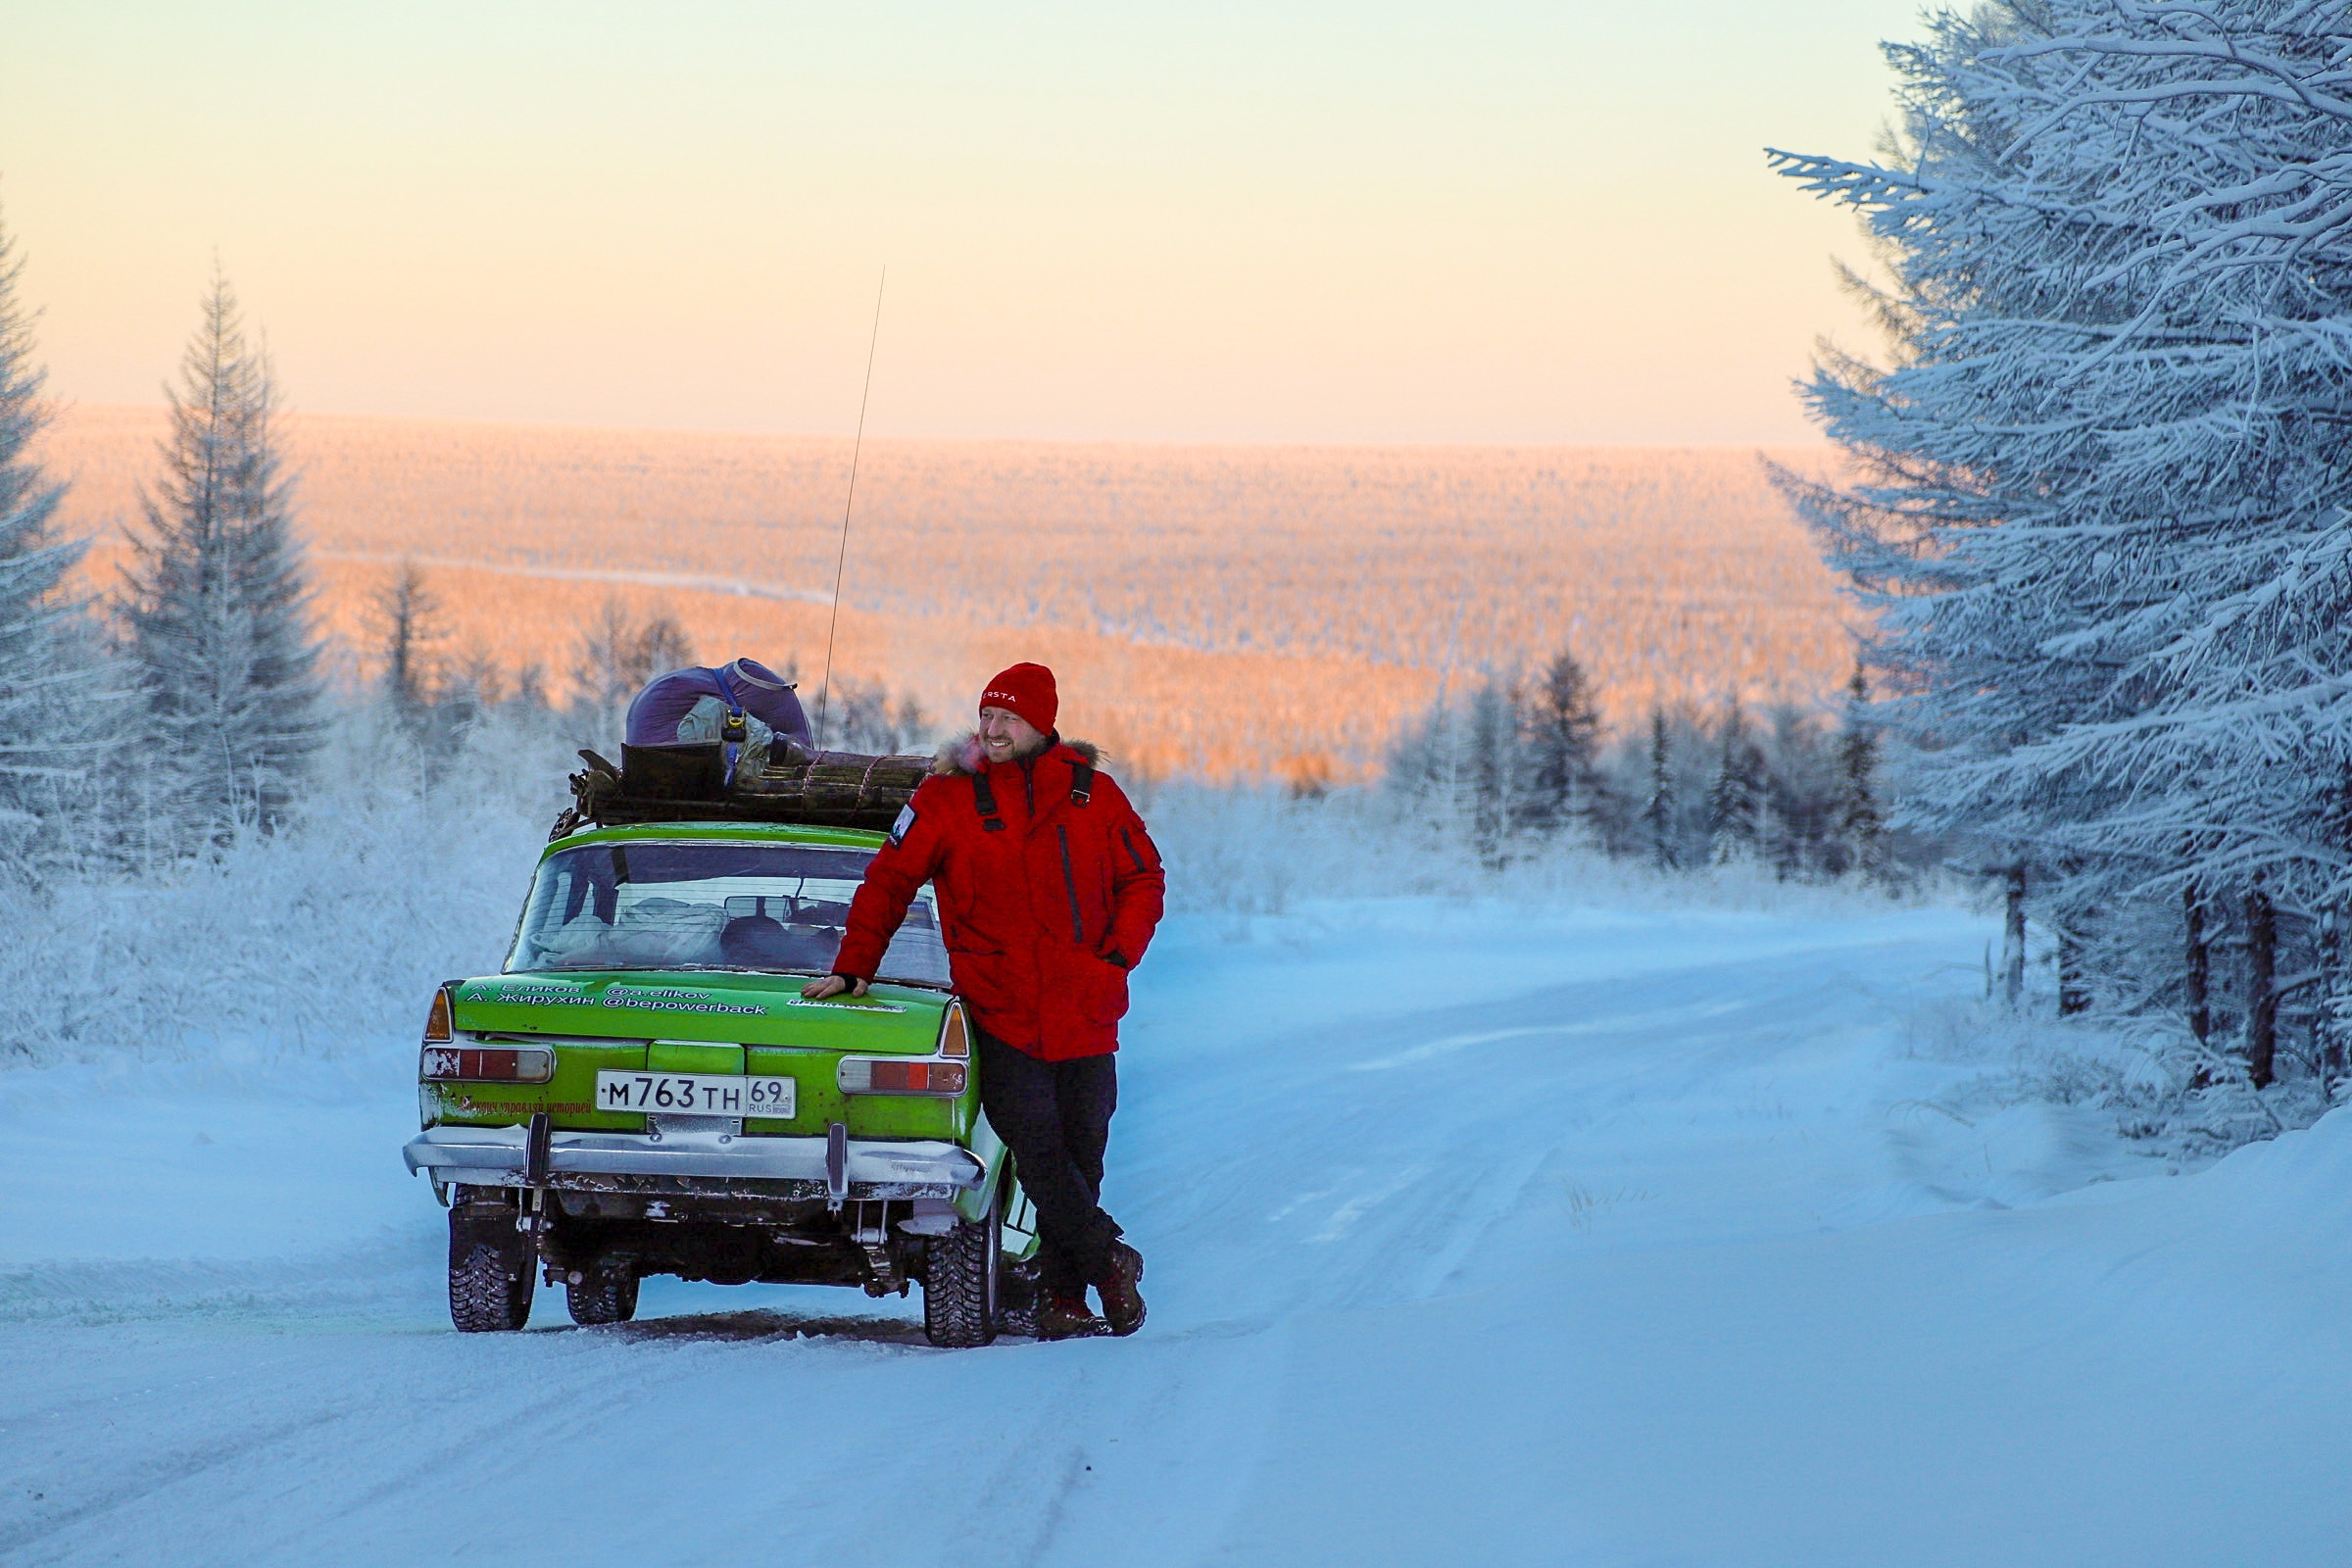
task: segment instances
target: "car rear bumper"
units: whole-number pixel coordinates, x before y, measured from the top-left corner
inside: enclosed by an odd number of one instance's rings
[[[548,1147],[547,1186],[602,1188],[613,1177],[688,1179],[696,1187],[712,1180],[760,1183],[760,1191],[787,1197],[823,1197],[829,1192],[828,1142],[822,1137],[735,1136],[663,1134],[659,1140],[643,1134],[555,1131]],[[968,1150],[945,1141],[851,1140],[846,1143],[846,1197],[858,1200],[954,1198],[981,1186],[988,1171],[980,1158]],[[524,1186],[528,1132],[525,1127],[438,1126],[421,1132],[405,1146],[404,1156],[411,1172],[425,1170],[437,1185]]]

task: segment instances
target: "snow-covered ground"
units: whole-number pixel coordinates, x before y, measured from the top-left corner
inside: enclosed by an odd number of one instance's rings
[[[2286,1565],[2352,1561],[2352,1500],[2339,1454],[2352,1365],[2352,1112],[2180,1177],[2116,1140],[2087,1112],[1987,1102],[1966,1045],[1987,928],[1969,914],[1864,905],[1768,913],[1590,910],[1401,900],[1173,921],[1137,981],[1107,1200],[1149,1257],[1150,1323],[1136,1339],[932,1351],[904,1304],[838,1291],[648,1284],[638,1324],[576,1331],[547,1291],[527,1334],[457,1337],[444,1315],[440,1212],[397,1156],[414,1122],[412,1019],[344,1058],[61,1065],[0,1081],[0,1559],[11,1563],[1127,1564]]]

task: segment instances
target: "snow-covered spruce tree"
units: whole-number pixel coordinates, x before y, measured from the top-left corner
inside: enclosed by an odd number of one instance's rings
[[[1878,799],[1879,737],[1870,706],[1867,676],[1858,666],[1848,685],[1843,716],[1837,743],[1838,790],[1836,832],[1841,862],[1838,870],[1853,870],[1867,876],[1883,875],[1888,869],[1884,817]]]
[[[1706,801],[1709,861],[1718,865],[1757,855],[1768,832],[1766,806],[1770,792],[1763,754],[1748,737],[1743,710],[1737,694],[1730,699],[1720,729],[1717,761]]]
[[[2352,29],[2340,2],[2040,0],[1933,15],[1927,41],[1887,51],[1902,80],[1903,121],[1885,164],[1775,153],[1783,172],[1864,212],[1891,282],[1874,296],[1896,348],[1885,367],[1829,352],[1806,392],[1818,417],[1859,466],[1850,486],[1789,485],[1876,616],[1891,712],[1928,747],[1907,812],[1927,827],[2025,849],[2042,914],[2096,958],[2109,1004],[2140,1010],[2179,1004],[2180,943],[2103,942],[2101,930],[2146,931],[2140,911],[2160,905],[2176,934],[2183,885],[2228,906],[2257,889],[2299,933],[2352,893],[2352,848],[2328,827],[2325,801],[2352,760]]]
[[[1466,727],[1467,756],[1465,768],[1472,842],[1482,861],[1491,869],[1499,869],[1510,858],[1508,840],[1527,815],[1529,797],[1527,777],[1529,755],[1523,734],[1522,695],[1517,680],[1489,678],[1471,697]]]
[[[274,422],[275,393],[268,358],[246,342],[236,300],[224,276],[217,273],[201,304],[202,318],[182,361],[180,384],[167,389],[172,416],[162,480],[142,498],[146,528],[135,534],[123,614],[156,746],[146,755],[155,764],[138,825],[149,849],[174,854],[224,842],[246,827],[272,832],[296,798],[320,736],[318,647],[308,613],[308,591]]]
[[[6,230],[0,227],[0,811],[10,820],[34,821],[44,770],[54,764],[45,742],[52,707],[51,635],[62,612],[51,601],[63,575],[78,558],[80,546],[56,540],[51,524],[65,487],[50,480],[29,450],[48,418],[40,394],[45,375],[34,361],[31,322],[17,295],[23,265]],[[18,838],[0,823],[0,846]]]
[[[1575,825],[1589,826],[1602,808],[1599,769],[1601,719],[1591,681],[1571,651],[1561,650],[1526,698],[1529,775],[1524,818],[1537,831],[1553,832]]]
[[[1417,720],[1401,725],[1389,749],[1383,787],[1424,835],[1435,829],[1442,832],[1452,812],[1456,755],[1452,715],[1443,702],[1437,702]]]
[[[1679,808],[1666,713],[1662,708],[1653,708],[1649,729],[1648,767],[1648,787],[1642,816],[1649,854],[1653,865],[1661,870],[1677,867],[1682,859],[1679,843]]]
[[[430,703],[434,689],[431,645],[440,638],[440,602],[429,586],[420,567],[414,561],[402,560],[391,578],[372,593],[368,603],[377,626],[384,666],[383,693],[397,710],[405,714],[419,712]]]
[[[405,744],[399,752],[413,759],[426,786],[439,784],[464,755],[466,732],[483,721],[504,691],[505,677],[487,653],[477,649],[453,659],[436,651],[445,638],[442,604],[419,565],[406,559],[370,593],[367,610],[382,664],[381,689],[393,730]]]
[[[23,264],[4,225],[0,223],[0,874],[14,881],[36,880],[79,858],[96,805],[93,775],[102,743],[103,711],[120,707],[121,683],[101,660],[85,606],[62,592],[65,575],[79,560],[87,541],[60,538],[53,523],[65,486],[49,479],[30,449],[46,422],[42,371],[35,362],[31,316],[18,295]]]
[[[1490,677],[1458,704],[1438,699],[1419,720],[1402,728],[1390,748],[1384,787],[1406,816],[1407,830],[1433,848],[1463,845],[1492,870],[1511,859],[1511,839],[1523,829],[1529,809],[1531,756],[1526,743],[1521,692],[1515,680]]]
[[[1764,760],[1756,843],[1781,879],[1838,874],[1845,866],[1835,833],[1837,788],[1833,755],[1822,726],[1807,710],[1784,703],[1771,710],[1771,727],[1764,744],[1756,748]]]

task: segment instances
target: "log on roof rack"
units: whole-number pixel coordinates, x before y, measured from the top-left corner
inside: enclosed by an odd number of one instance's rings
[[[550,839],[564,837],[588,825],[612,826],[670,821],[736,821],[888,830],[930,769],[930,758],[809,751],[780,740],[763,769],[728,780],[722,744],[716,741],[646,747],[624,746],[619,768],[589,750],[579,753],[588,766],[569,777],[574,803],[560,815]]]

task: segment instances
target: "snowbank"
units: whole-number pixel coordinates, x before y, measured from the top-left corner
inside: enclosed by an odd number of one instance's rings
[[[0,1067],[84,1060],[208,1059],[228,1068],[303,1055],[331,1056],[412,1034],[438,980],[496,968],[503,959],[536,859],[575,763],[559,720],[545,713],[496,713],[433,768],[381,710],[358,710],[340,718],[300,820],[280,836],[248,838],[206,863],[63,886],[0,904],[0,943],[17,958],[0,977]],[[1899,906],[1877,890],[1782,883],[1753,866],[1668,877],[1565,845],[1493,870],[1450,835],[1404,834],[1369,791],[1299,802],[1273,790],[1174,786],[1153,791],[1150,815],[1169,858],[1175,907],[1226,914],[1236,935],[1255,916],[1391,899],[1417,919],[1428,898],[1555,906],[1565,902],[1653,911],[1711,906],[1770,912],[1867,913]]]
[[[1899,890],[1854,880],[1828,883],[1785,880],[1752,859],[1659,873],[1638,858],[1613,858],[1566,835],[1547,840],[1522,836],[1509,841],[1504,864],[1485,863],[1464,822],[1421,814],[1409,802],[1371,787],[1301,796],[1269,786],[1208,787],[1179,783],[1151,788],[1142,802],[1154,833],[1170,854],[1170,900],[1177,908],[1278,914],[1304,901],[1426,896],[1501,899],[1531,905],[1583,904],[1620,909],[1732,908],[1766,912],[1851,913],[1970,902],[1975,892],[1932,875]]]
[[[374,1041],[413,1036],[435,982],[500,963],[548,825],[563,803],[567,754],[548,723],[509,722],[481,727],[429,778],[420,755],[380,712],[345,714],[320,759],[321,780],[294,827],[274,837],[250,836],[207,862],[59,886],[0,902],[0,939],[13,960],[0,975],[0,1067],[92,1059],[135,1063],[201,1057],[233,1068],[299,1055],[334,1056]]]

